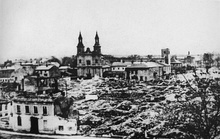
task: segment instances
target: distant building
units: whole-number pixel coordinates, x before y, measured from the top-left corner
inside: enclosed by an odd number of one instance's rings
[[[171,63],[170,52],[169,48],[165,48],[167,49],[161,49],[161,56],[164,60],[164,63],[170,65]]]
[[[185,57],[184,58],[184,65],[187,66],[196,66],[195,57],[194,58],[191,54],[190,56],[190,52],[187,53],[189,54]]]
[[[60,65],[59,70],[61,74],[61,76],[70,76],[74,75],[74,73],[75,69],[74,69],[69,66],[61,66]]]
[[[95,43],[93,47],[94,49],[92,52],[89,47],[85,50],[85,46],[83,44],[83,39],[81,33],[80,33],[78,38],[77,53],[77,76],[82,77],[89,77],[87,78],[93,77],[96,75],[102,77],[103,70],[102,57],[101,51],[101,47],[99,43],[99,37],[97,33],[96,31],[95,42]]]
[[[54,101],[50,98],[45,96],[41,96],[27,97],[22,96],[17,98],[13,99],[11,109],[11,116],[9,121],[11,126],[12,130],[16,131],[20,131],[34,133],[38,133],[57,134],[67,134],[71,135],[77,133],[77,120],[75,119],[65,119],[54,114]]]
[[[133,63],[131,62],[125,62],[121,61],[123,62],[113,62],[111,68],[112,71],[121,72],[125,72],[125,68],[131,65]]]
[[[4,69],[0,69],[0,83],[3,82],[14,82],[15,80],[15,78],[11,76],[12,74],[15,70],[14,68],[2,68]]]
[[[60,73],[59,68],[53,65],[44,65],[36,67],[35,72],[39,77],[60,77]]]
[[[135,79],[141,81],[148,81],[154,79],[155,79],[162,76],[163,72],[163,65],[153,62],[135,62],[130,66],[126,67],[127,76],[126,74],[127,79]]]
[[[105,75],[109,77],[116,77],[125,78],[126,74],[126,70],[125,72],[126,67],[130,66],[132,63],[133,62],[127,62],[121,61],[123,62],[113,62],[111,66],[111,71],[107,72],[109,73]]]
[[[177,59],[175,56],[171,58],[171,65],[172,69],[179,68],[183,67],[182,66],[182,62],[181,62],[178,60]]]

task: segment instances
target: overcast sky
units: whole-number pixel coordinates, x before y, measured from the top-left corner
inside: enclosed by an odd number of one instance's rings
[[[160,54],[161,48],[170,48],[172,54],[185,54],[189,51],[193,54],[197,54],[207,52],[211,52],[220,53],[220,0],[0,0],[0,61],[24,57],[31,58],[50,56],[56,56],[58,57],[75,55],[79,32],[82,32],[84,46],[93,49],[95,33],[98,31],[103,54],[122,55],[137,54],[141,55],[156,54]]]

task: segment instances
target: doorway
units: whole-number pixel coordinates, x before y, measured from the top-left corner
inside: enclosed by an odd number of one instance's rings
[[[39,133],[38,124],[38,118],[34,117],[31,117],[31,128],[30,132],[33,133]]]

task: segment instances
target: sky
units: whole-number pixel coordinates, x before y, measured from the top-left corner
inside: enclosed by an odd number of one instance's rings
[[[96,30],[100,39],[100,43],[103,54],[120,55],[132,55],[130,54],[146,55],[150,54],[155,55],[159,55],[162,48],[170,48],[171,54],[187,54],[189,50],[193,54],[202,54],[206,52],[216,53],[220,53],[220,0],[0,0],[0,62],[4,61],[8,59],[47,57],[54,56],[59,57],[76,55],[76,47],[78,43],[79,32],[81,31],[85,47],[89,47],[93,50],[94,41]]]

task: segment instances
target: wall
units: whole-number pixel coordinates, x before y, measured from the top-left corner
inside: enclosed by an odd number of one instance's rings
[[[162,68],[156,67],[152,68],[138,69],[129,69],[130,73],[129,76],[131,80],[132,78],[132,77],[136,75],[139,81],[148,81],[154,79],[154,72],[158,73],[157,74],[156,76],[158,77],[162,75]]]
[[[51,120],[47,122],[49,123],[47,124],[51,123],[49,124],[53,123],[54,112],[54,108],[53,103],[46,104],[40,103],[29,103],[27,104],[23,102],[24,103],[18,102],[20,103],[14,102],[13,103],[11,107],[12,114],[10,117],[10,125],[11,125],[13,130],[16,131],[25,131],[30,132],[31,124],[31,117],[35,117],[38,118],[39,131],[40,133],[43,129],[43,120],[46,119]],[[46,106],[47,108],[47,114],[45,115],[43,115],[43,106]],[[22,117],[21,118],[21,125],[18,125],[18,116]],[[25,106],[29,106],[29,113],[26,113]],[[34,106],[36,106],[38,111],[38,113],[34,113]],[[20,107],[20,112],[18,112],[17,107],[18,104]],[[50,132],[53,132],[54,130],[55,129],[51,129]]]
[[[127,67],[114,66],[116,67],[112,67],[112,71],[125,71],[125,68]]]

